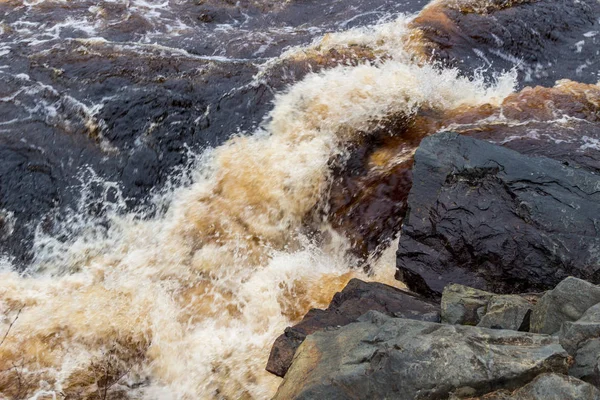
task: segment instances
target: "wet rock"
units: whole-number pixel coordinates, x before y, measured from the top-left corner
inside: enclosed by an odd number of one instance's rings
[[[415,167],[413,171],[413,184],[409,198],[409,210],[403,226],[397,254],[397,278],[405,282],[412,291],[431,297],[439,297],[446,284],[457,283],[498,293],[538,292],[553,288],[565,277],[574,276],[593,282],[600,282],[600,256],[596,250],[600,244],[597,230],[600,225],[600,178],[595,174],[543,157],[528,157],[502,147],[453,133],[441,133],[424,139],[415,155]]]
[[[527,87],[520,91],[506,97],[499,108],[495,109],[487,105],[460,112],[453,112],[446,118],[445,125],[463,125],[457,129],[458,133],[492,142],[517,151],[522,154],[534,156],[544,156],[557,160],[574,167],[586,169],[599,174],[600,167],[600,86],[585,84],[567,80],[560,80],[552,87]]]
[[[600,29],[600,22],[597,17],[600,12],[600,4],[594,0],[586,0],[575,2],[568,0],[557,0],[549,2],[524,0],[514,1],[448,0],[438,0],[430,3],[411,24],[417,31],[414,36],[425,57],[430,57],[451,66],[455,66],[469,74],[480,68],[492,74],[516,67],[522,85],[538,84],[551,87],[557,79],[567,78],[589,83],[596,83],[599,61],[596,52],[600,39],[595,33]]]
[[[530,383],[511,393],[507,391],[500,391],[488,394],[478,399],[482,400],[600,400],[600,390],[589,384],[573,377],[560,374],[546,373],[538,376]]]
[[[600,358],[600,304],[596,304],[588,309],[581,318],[574,322],[568,320],[562,324],[559,335],[561,345],[574,357],[574,362],[569,372],[569,374],[592,383],[596,385],[600,385],[599,356]]]
[[[389,153],[394,154],[405,152],[410,154],[411,150],[417,147],[422,137],[411,138],[404,128],[398,127],[394,131],[399,133],[397,140],[389,137],[383,139],[376,136],[354,149],[350,158],[344,165],[334,169],[334,177],[329,198],[328,219],[336,230],[342,232],[350,240],[354,256],[366,258],[387,246],[397,233],[406,212],[406,202],[412,183],[412,157],[407,157],[398,163],[385,159],[387,149],[394,149]]]
[[[408,120],[402,118],[390,122],[381,130],[370,133],[362,143],[352,150],[352,155],[344,167],[335,169],[329,200],[328,217],[334,228],[344,233],[351,241],[353,253],[364,258],[388,244],[390,240],[398,235],[407,207],[408,195],[412,185],[412,172],[413,160],[410,156],[423,138],[451,126],[459,133],[507,147],[525,155],[549,157],[576,168],[586,169],[600,175],[600,86],[562,80],[552,87],[528,87],[505,98],[499,106],[489,104],[473,107],[467,105],[450,110],[434,110],[423,108]]]
[[[366,282],[353,278],[342,291],[335,294],[327,310],[312,309],[305,316],[301,322],[292,327],[288,327],[282,335],[277,338],[271,350],[266,370],[278,376],[284,376],[288,370],[297,349],[309,334],[335,327],[343,326],[356,321],[363,314],[371,310],[375,310],[390,316],[436,322],[440,320],[439,307],[435,304],[420,298],[408,292],[377,282]]]
[[[571,321],[576,321],[591,307],[600,302],[600,287],[597,286],[583,280],[572,277],[568,277],[557,285],[554,289],[545,293],[535,307],[532,314],[531,321],[531,332],[550,334],[558,332],[564,322]]]
[[[320,332],[309,336],[299,349],[293,363],[274,399],[304,399],[391,398],[412,400],[416,398],[447,398],[453,391],[463,397],[483,394],[498,389],[516,389],[540,374],[546,372],[566,373],[568,366],[568,355],[558,343],[558,339],[549,336],[503,330],[497,330],[457,325],[448,325],[388,317],[376,312],[369,312],[360,318],[360,322],[347,325],[336,330]]]

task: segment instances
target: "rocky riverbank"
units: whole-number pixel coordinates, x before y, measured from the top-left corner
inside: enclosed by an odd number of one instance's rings
[[[409,291],[354,279],[334,297],[327,310],[311,310],[300,323],[285,330],[272,347],[267,370],[284,378],[275,399],[353,399],[376,398],[419,399],[467,398],[476,399],[600,399],[600,286],[597,227],[600,223],[600,180],[592,168],[534,154],[523,154],[497,144],[454,133],[439,133],[424,139],[414,156],[413,180],[397,253],[397,277],[408,285]]]
[[[260,1],[94,0],[0,0],[0,399],[270,399],[285,377],[278,398],[392,397],[585,398],[596,391],[596,314],[599,253],[597,225],[600,163],[599,4],[598,0],[344,0]]]

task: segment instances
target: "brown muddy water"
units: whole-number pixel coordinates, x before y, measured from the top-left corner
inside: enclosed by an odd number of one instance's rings
[[[524,151],[551,143],[546,153],[559,159],[556,148],[580,155],[581,165],[600,171],[600,161],[592,155],[600,148],[600,97],[599,76],[600,4],[596,0],[515,2],[472,0],[423,2],[376,0],[278,2],[176,1],[34,1],[0,0],[0,399],[269,399],[281,381],[264,370],[272,341],[312,307],[323,307],[353,276],[401,286],[395,279],[395,238],[403,218],[414,150],[424,136],[448,128]]]

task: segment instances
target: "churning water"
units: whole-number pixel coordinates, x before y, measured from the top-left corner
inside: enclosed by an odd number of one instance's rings
[[[328,197],[332,182],[332,164],[345,161],[352,147],[391,118],[409,119],[422,109],[444,111],[468,106],[497,105],[516,88],[514,70],[487,80],[461,76],[457,70],[432,64],[414,50],[418,40],[409,26],[412,16],[423,4],[386,1],[310,4],[256,2],[251,4],[174,1],[34,1],[2,0],[0,63],[2,119],[0,131],[9,136],[30,128],[39,141],[23,136],[28,148],[61,147],[53,138],[56,132],[90,142],[73,155],[67,148],[48,159],[72,171],[65,197],[76,199],[46,227],[37,220],[27,223],[5,211],[4,226],[9,235],[21,228],[31,232],[31,250],[25,264],[7,251],[0,272],[0,396],[9,399],[141,398],[145,399],[270,398],[281,381],[264,370],[271,344],[285,327],[299,320],[311,307],[323,307],[353,276],[394,284],[394,247],[368,260],[369,268],[353,256],[344,233],[332,229],[327,218]],[[126,160],[147,147],[156,152],[155,170],[170,153],[185,154],[185,158],[163,162],[169,176],[151,175],[144,162],[132,169],[133,178],[116,179],[128,169]],[[183,136],[182,125],[205,128],[206,135],[189,147],[181,145],[171,152],[161,147],[173,132]],[[163,98],[180,94],[184,105],[156,116]],[[134,192],[122,186],[142,186],[147,173],[162,190]],[[137,113],[124,124],[115,123],[115,108]],[[209,85],[206,97],[195,99],[194,89]],[[144,198],[144,207],[130,206],[136,196]],[[409,151],[393,160],[399,164],[413,155]],[[234,105],[223,100],[245,93]],[[195,82],[191,89],[184,85],[187,78]],[[257,97],[254,90],[269,87]],[[154,144],[153,132],[162,132]]]

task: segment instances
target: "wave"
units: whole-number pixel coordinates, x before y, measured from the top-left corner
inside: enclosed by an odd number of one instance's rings
[[[353,277],[393,282],[393,262],[388,255],[373,263],[368,273],[358,267],[348,251],[351,244],[322,217],[333,179],[332,168],[347,159],[352,145],[368,134],[384,127],[389,119],[409,119],[422,109],[448,110],[463,106],[498,105],[515,90],[515,73],[502,74],[491,86],[482,78],[468,79],[456,70],[414,60],[398,39],[398,31],[406,32],[407,18],[374,28],[385,37],[375,39],[369,30],[353,30],[324,37],[319,44],[288,52],[281,57],[349,44],[377,47],[386,56],[313,73],[278,95],[266,123],[249,136],[235,136],[223,145],[203,152],[192,169],[192,183],[174,188],[162,200],[168,204],[164,213],[140,221],[137,214],[112,213],[100,229],[94,220],[68,221],[80,224],[77,236],[65,241],[38,232],[34,271],[26,277],[5,267],[0,274],[1,332],[9,332],[0,346],[0,384],[4,395],[38,398],[53,396],[93,397],[104,391],[114,398],[267,398],[273,395],[280,380],[264,371],[270,344],[286,326],[298,320],[309,308],[322,306]]]

